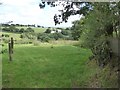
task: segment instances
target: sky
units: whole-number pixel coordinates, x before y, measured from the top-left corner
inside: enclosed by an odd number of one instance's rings
[[[9,21],[13,21],[14,24],[32,24],[39,25],[47,27],[68,27],[72,26],[72,21],[77,20],[79,20],[81,16],[77,15],[73,16],[70,17],[67,23],[63,23],[59,25],[55,26],[53,18],[56,13],[58,14],[59,13],[58,10],[62,7],[57,6],[59,7],[51,8],[50,6],[46,6],[44,9],[40,9],[39,5],[40,1],[41,0],[0,0],[0,2],[4,3],[1,5],[0,6],[0,23],[5,23]]]

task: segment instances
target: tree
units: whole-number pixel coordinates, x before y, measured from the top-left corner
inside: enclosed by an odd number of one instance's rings
[[[54,19],[55,25],[59,24],[63,22],[67,22],[69,17],[72,15],[78,15],[76,14],[84,15],[84,16],[88,14],[91,9],[92,11],[92,3],[86,2],[70,2],[60,1],[59,3],[53,2],[43,2],[39,4],[39,6],[41,9],[45,7],[47,5],[45,4],[52,6],[50,7],[54,7],[60,5],[61,5],[61,7],[65,8],[61,10],[58,10],[62,13],[57,15],[56,13],[54,16]],[[78,10],[77,10],[73,7],[76,6]]]
[[[45,32],[46,33],[51,33],[51,32],[50,28],[47,28]]]
[[[80,37],[82,33],[83,29],[82,29],[84,22],[84,18],[81,18],[81,20],[77,20],[73,22],[73,26],[71,27],[72,35],[73,39],[74,37],[74,40],[79,40]]]
[[[82,44],[86,47],[90,49],[91,49],[92,52],[95,59],[98,60],[99,65],[102,66],[106,65],[110,60],[112,55],[112,51],[109,43],[109,38],[114,36],[113,33],[116,32],[117,26],[119,25],[115,25],[116,22],[114,21],[118,21],[118,22],[120,21],[115,18],[117,17],[114,12],[113,14],[112,8],[114,7],[111,7],[111,3],[107,2],[109,3],[96,3],[95,7],[94,5],[94,10],[91,12],[85,17],[84,24],[83,28],[84,30],[82,34],[82,42],[83,40]],[[119,3],[115,4],[116,5]]]
[[[9,28],[5,27],[1,29],[3,30],[1,31],[10,32]]]
[[[23,33],[25,31],[24,28],[22,28],[18,31],[21,33]]]
[[[69,31],[63,30],[60,32],[64,35],[69,35]]]
[[[49,42],[50,38],[46,33],[39,33],[37,37],[37,39],[43,42]]]
[[[111,57],[111,50],[109,44],[108,38],[114,36],[114,32],[116,33],[116,37],[118,37],[119,31],[118,32],[120,25],[120,20],[117,18],[120,18],[120,2],[103,2],[105,3],[99,2],[90,2],[92,3],[84,2],[62,2],[57,4],[54,2],[47,2],[47,4],[53,7],[57,6],[58,5],[62,5],[63,7],[63,9],[62,10],[58,10],[62,13],[59,15],[55,14],[54,17],[54,19],[55,25],[63,22],[67,22],[68,18],[72,15],[74,15],[78,14],[83,16],[86,18],[82,21],[84,21],[84,24],[80,23],[80,26],[79,23],[74,23],[74,26],[73,26],[75,30],[73,34],[75,34],[74,37],[78,33],[82,35],[81,37],[83,42],[82,42],[84,46],[90,49],[91,49],[92,52],[95,58],[98,60],[100,66],[101,64],[102,66],[108,63]],[[46,4],[45,2],[41,2],[43,3],[39,5],[41,7],[39,8],[43,8],[47,5]],[[79,9],[76,10],[72,7],[75,6]],[[77,31],[81,30],[80,31],[80,32]],[[62,18],[62,22],[61,20]],[[82,28],[81,26],[82,24]]]

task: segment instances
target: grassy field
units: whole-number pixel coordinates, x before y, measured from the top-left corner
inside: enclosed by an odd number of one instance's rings
[[[35,27],[31,29],[35,29],[33,30],[37,33],[41,33],[45,31],[47,29],[45,28],[41,28]],[[21,29],[22,28],[27,29],[29,27],[17,27],[15,28]]]
[[[34,31],[37,33],[42,33],[47,29],[45,28],[34,28]]]
[[[8,57],[8,53],[4,53],[2,56],[3,65],[2,66],[3,71],[2,74],[2,81],[3,87],[8,88],[56,88],[78,88],[76,87],[84,88],[88,87],[89,88],[93,87],[97,88],[99,87],[110,88],[114,87],[114,88],[118,86],[118,81],[117,75],[115,72],[116,68],[111,71],[109,65],[107,65],[104,69],[100,69],[96,63],[95,60],[89,61],[88,57],[92,54],[90,50],[77,47],[70,45],[59,45],[57,44],[52,47],[54,48],[51,48],[51,44],[40,44],[39,46],[35,46],[31,44],[26,45],[22,44],[24,45],[15,45],[14,51],[13,60],[12,62],[9,62]],[[6,48],[6,46],[3,47]]]
[[[35,46],[29,45],[23,46],[24,45],[20,46],[16,46],[15,48],[13,57],[14,57],[12,62],[9,62],[8,59],[8,55],[7,53],[3,55],[3,87],[17,87],[15,88],[24,87],[85,87],[88,85],[89,81],[91,75],[95,74],[96,70],[95,68],[89,69],[88,65],[85,63],[88,61],[88,57],[92,54],[91,53],[90,51],[85,49],[79,48],[72,46],[55,46],[52,48],[49,46]]]
[[[62,40],[54,41],[54,40],[47,43],[43,43],[36,41],[33,42],[33,44],[15,44],[14,52],[13,57],[13,61],[9,63],[8,57],[8,53],[6,53],[2,54],[2,64],[0,67],[2,66],[2,75],[2,83],[4,88],[50,88],[48,87],[55,88],[74,88],[78,87],[83,88],[89,87],[87,88],[96,87],[94,88],[102,87],[106,88],[106,87],[110,88],[119,86],[118,85],[117,79],[118,80],[116,72],[116,68],[111,70],[109,66],[107,66],[103,69],[99,69],[101,68],[96,64],[95,60],[90,61],[88,58],[92,54],[90,50],[78,47],[80,42],[76,41],[67,40]],[[20,34],[10,33],[3,32],[5,33],[3,34],[9,34],[11,38],[12,36],[17,39],[18,39]],[[1,48],[4,49],[2,50],[7,49],[8,44],[3,44],[6,45]],[[0,82],[1,84],[1,79]]]
[[[15,44],[14,52],[13,57],[13,61],[9,63],[8,57],[8,53],[6,53],[2,54],[2,64],[0,64],[0,67],[2,67],[2,77],[2,83],[4,88],[78,88],[76,87],[84,88],[89,87],[87,88],[96,87],[105,87],[103,88],[110,87],[108,88],[116,87],[118,86],[117,81],[118,79],[116,71],[118,69],[110,69],[109,65],[108,65],[103,69],[100,68],[97,64],[95,60],[90,61],[88,58],[92,54],[90,50],[78,47],[80,43],[79,41],[63,40],[56,40],[58,41],[51,40],[53,41],[49,41],[49,43],[44,43],[37,41],[33,41],[33,43],[31,44]],[[3,32],[0,32],[0,35],[5,34],[9,34],[11,38],[12,37],[17,40],[20,40],[20,34]],[[41,33],[45,31],[45,28],[34,28],[35,32],[37,33]],[[2,47],[3,50],[7,48],[8,45],[4,43],[5,46]],[[23,41],[28,41],[28,39],[23,39]],[[20,29],[22,27],[16,27]],[[10,37],[6,38],[9,39],[9,38]],[[1,79],[0,82],[1,84]]]
[[[5,39],[9,40],[10,38],[10,37],[14,37],[15,40],[21,40],[20,35],[22,35],[18,33],[6,32],[1,32],[0,30],[0,37],[2,34],[6,34],[10,36],[8,37],[5,37]],[[36,28],[33,28],[36,34],[37,33],[42,33],[47,29],[45,28],[40,28],[34,27]],[[29,27],[16,27],[19,29],[23,28],[26,29]],[[2,26],[2,28],[3,28],[3,27]]]
[[[8,34],[9,35],[8,40],[10,37],[14,37],[14,39],[20,39],[20,34],[16,33],[4,32],[0,32],[0,36],[3,34]],[[6,38],[7,38],[7,37],[6,36]]]

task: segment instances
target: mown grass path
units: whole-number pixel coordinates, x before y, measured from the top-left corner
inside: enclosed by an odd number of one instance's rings
[[[96,72],[95,69],[91,68],[88,67],[86,63],[88,60],[88,58],[91,54],[90,50],[80,48],[72,46],[55,46],[52,48],[49,46],[16,46],[14,50],[13,61],[11,62],[8,61],[8,54],[3,54],[3,87],[24,88],[30,87],[33,88],[37,88],[42,87],[40,88],[47,87],[54,87],[52,88],[59,87],[86,87],[88,83],[90,76]]]

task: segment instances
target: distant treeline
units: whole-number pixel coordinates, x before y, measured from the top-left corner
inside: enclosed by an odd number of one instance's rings
[[[25,29],[23,28],[21,28],[19,29],[14,26],[8,26],[10,27],[6,27],[2,28],[2,31],[6,32],[19,33],[31,32],[35,32],[34,31],[33,29],[29,27]]]
[[[2,24],[3,27],[13,26],[22,27],[36,27],[44,28],[44,26],[37,25],[37,26],[35,24],[31,25],[30,24],[26,25],[20,24],[10,24],[12,25],[6,24]]]

